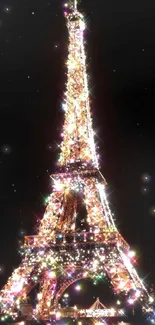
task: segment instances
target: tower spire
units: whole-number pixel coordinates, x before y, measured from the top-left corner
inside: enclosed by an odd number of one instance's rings
[[[95,147],[90,110],[89,94],[86,67],[86,59],[84,47],[84,36],[85,24],[84,17],[77,9],[77,0],[74,0],[73,5],[73,10],[66,12],[67,24],[69,36],[68,56],[67,63],[67,74],[66,93],[65,93],[63,106],[65,113],[64,125],[62,134],[63,138],[61,145],[61,152],[59,160],[59,165],[68,167],[73,164],[77,165],[78,164],[84,168],[89,166],[97,168],[98,164]]]
[[[77,0],[74,0],[74,9],[76,12],[77,8]]]

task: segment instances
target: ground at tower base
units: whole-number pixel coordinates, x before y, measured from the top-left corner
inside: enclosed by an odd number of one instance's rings
[[[144,325],[155,324],[153,317],[153,315],[144,313],[140,309],[132,308],[124,310],[123,313],[121,309],[115,310],[112,308],[106,308],[100,301],[98,297],[96,301],[89,309],[82,309],[75,307],[77,306],[72,307],[60,308],[52,312],[50,319],[42,320],[35,320],[32,314],[33,310],[32,305],[29,304],[24,306],[21,310],[20,316],[15,320],[8,319],[7,322],[5,318],[0,323],[0,324],[15,325],[38,325],[36,324],[45,325],[70,325],[74,324],[81,325]],[[98,307],[98,309],[93,308],[91,307]]]
[[[42,322],[30,321],[22,321],[14,323],[9,322],[5,323],[4,322],[0,322],[0,324],[15,325],[56,325],[147,325],[151,324],[147,321],[143,319],[131,320],[117,320],[113,319],[109,320],[102,320],[94,319],[90,320],[86,319],[79,320],[79,319],[63,319],[60,321],[53,320],[46,322]]]

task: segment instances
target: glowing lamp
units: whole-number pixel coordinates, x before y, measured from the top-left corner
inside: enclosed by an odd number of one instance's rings
[[[81,290],[81,286],[80,285],[76,285],[75,289],[77,290],[75,291],[80,291]]]
[[[134,304],[134,299],[133,298],[129,298],[128,301],[129,304],[132,305]]]
[[[152,303],[154,302],[154,299],[151,295],[149,298],[149,302]]]
[[[61,314],[58,310],[58,312],[56,312],[56,320],[59,320],[61,316]]]
[[[120,305],[121,303],[118,299],[117,301],[117,305]]]
[[[136,253],[134,251],[129,251],[128,256],[129,257],[131,258],[135,257]]]
[[[48,271],[48,278],[51,278],[52,279],[56,277],[56,273],[54,271],[50,271],[49,273]]]
[[[135,297],[138,298],[140,297],[141,293],[138,289],[135,293]]]

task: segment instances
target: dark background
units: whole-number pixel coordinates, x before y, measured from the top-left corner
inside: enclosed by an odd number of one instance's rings
[[[97,142],[101,159],[101,169],[109,184],[108,191],[111,208],[115,215],[119,229],[125,238],[137,252],[137,265],[141,275],[148,284],[155,282],[155,126],[154,110],[155,104],[155,0],[138,0],[134,1],[114,0],[82,0],[81,7],[86,15],[87,28],[86,39],[86,47],[90,89],[94,127],[98,135]],[[34,234],[37,219],[42,217],[45,209],[44,202],[51,189],[49,174],[54,172],[58,153],[56,149],[62,127],[63,113],[60,108],[65,88],[65,66],[67,51],[67,33],[63,16],[62,0],[1,0],[0,5],[0,271],[0,285],[4,284],[14,268],[18,265],[20,258],[18,251],[18,241],[26,234]]]

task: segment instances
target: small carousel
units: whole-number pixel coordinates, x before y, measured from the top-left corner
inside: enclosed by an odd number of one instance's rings
[[[81,309],[76,307],[78,306],[71,307],[59,308],[53,312],[51,316],[55,316],[57,320],[61,318],[73,318],[77,319],[82,318],[96,319],[100,319],[104,318],[104,319],[108,318],[117,317],[123,316],[124,314],[123,310],[120,309],[108,308],[103,304],[100,301],[98,297],[97,300],[87,309]]]

